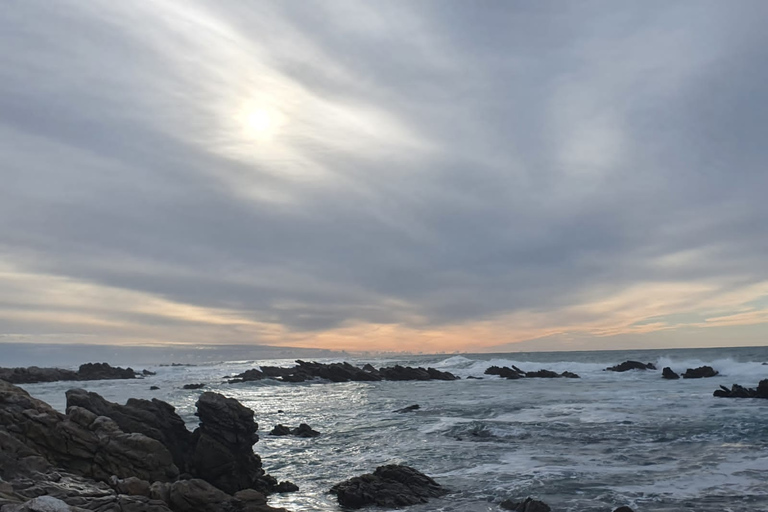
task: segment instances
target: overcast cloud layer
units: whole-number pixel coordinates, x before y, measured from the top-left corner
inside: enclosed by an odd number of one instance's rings
[[[768,320],[768,5],[765,1],[511,2],[205,1],[9,0],[0,12],[0,332],[3,340],[90,343],[249,343],[372,350],[464,350],[765,344]]]

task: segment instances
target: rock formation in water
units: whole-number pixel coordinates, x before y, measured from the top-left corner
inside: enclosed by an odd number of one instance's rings
[[[155,374],[144,369],[140,374],[130,368],[113,367],[106,363],[87,363],[80,366],[77,371],[55,368],[42,368],[34,366],[26,368],[0,368],[0,379],[13,384],[26,384],[43,382],[104,380],[117,379],[132,379],[143,376]]]
[[[492,366],[486,369],[484,374],[491,375],[496,375],[510,380],[514,380],[524,378],[580,378],[579,375],[572,372],[566,371],[559,373],[550,370],[542,369],[536,371],[526,372],[513,365],[511,368],[504,366],[505,367]]]
[[[428,476],[408,466],[402,465],[389,465],[377,467],[373,474],[365,474],[337,484],[329,491],[337,496],[339,504],[346,507],[359,508],[370,505],[376,505],[389,508],[396,508],[428,502],[428,498],[443,496],[449,492]]]
[[[693,369],[688,369],[682,374],[682,378],[686,379],[703,378],[707,378],[716,376],[720,373],[715,370],[710,366],[703,366]]]
[[[657,369],[654,364],[650,363],[644,363],[636,361],[627,361],[611,367],[605,368],[605,371],[624,372],[631,370],[655,370]]]
[[[296,360],[297,365],[290,368],[267,366],[262,366],[258,369],[250,369],[238,375],[228,381],[230,383],[236,383],[261,380],[267,378],[275,379],[287,382],[303,382],[308,380],[319,379],[335,382],[364,381],[378,381],[387,380],[391,381],[432,380],[458,380],[458,377],[450,373],[431,368],[416,368],[397,365],[390,367],[383,367],[377,370],[368,363],[362,369],[345,362],[328,364]]]
[[[551,507],[542,501],[532,499],[529,497],[522,501],[506,500],[500,503],[500,507],[504,509],[516,512],[551,512]]]
[[[757,398],[768,399],[768,379],[764,379],[759,382],[757,388],[747,388],[734,383],[730,390],[724,386],[720,386],[720,389],[714,391],[713,396],[717,397],[734,398]]]
[[[680,378],[680,376],[669,367],[664,367],[662,371],[662,378],[670,380],[675,380]]]
[[[285,436],[292,435],[297,437],[308,438],[316,437],[321,435],[321,433],[315,430],[309,425],[305,423],[301,423],[298,427],[292,429],[281,424],[276,425],[269,434],[273,436]]]

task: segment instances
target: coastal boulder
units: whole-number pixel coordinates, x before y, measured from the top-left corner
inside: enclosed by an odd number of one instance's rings
[[[675,380],[680,378],[680,376],[669,367],[665,367],[662,371],[662,378],[671,380]]]
[[[733,384],[731,390],[724,386],[720,386],[720,389],[716,390],[712,395],[716,397],[735,398],[757,398],[768,399],[768,378],[760,381],[756,389],[743,387],[737,384]]]
[[[525,377],[525,372],[513,366],[512,368],[508,367],[491,366],[485,370],[484,374],[489,375],[497,375],[503,378],[512,379],[517,379]]]
[[[644,363],[636,361],[627,361],[611,367],[606,368],[605,371],[624,372],[631,370],[656,370],[656,366],[651,363]]]
[[[401,465],[388,465],[378,467],[373,474],[365,474],[345,481],[333,486],[330,492],[336,495],[340,505],[352,508],[359,508],[370,505],[376,505],[389,508],[395,508],[427,502],[429,498],[445,495],[449,492],[431,478],[409,466]]]
[[[80,366],[77,373],[80,380],[99,380],[122,379],[134,379],[137,375],[135,371],[131,368],[113,367],[105,363],[86,363]]]
[[[707,378],[717,376],[719,373],[710,366],[704,366],[693,369],[688,369],[682,374],[682,378],[686,379],[701,378]]]

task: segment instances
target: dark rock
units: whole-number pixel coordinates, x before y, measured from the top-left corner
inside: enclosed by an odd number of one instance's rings
[[[420,405],[416,404],[415,404],[399,409],[392,412],[398,413],[402,413],[411,412],[420,409]]]
[[[489,375],[497,375],[503,378],[512,379],[517,379],[521,378],[525,376],[525,372],[520,371],[518,368],[492,366],[485,370],[484,374]]]
[[[630,507],[626,506],[622,506],[617,508],[612,512],[635,512]]]
[[[665,379],[675,380],[680,378],[680,376],[669,367],[665,367],[662,371],[662,377]]]
[[[551,512],[551,508],[545,503],[538,500],[534,500],[528,496],[524,501],[518,502],[510,500],[506,500],[500,503],[500,507],[516,512]]]
[[[124,433],[115,422],[106,417],[97,415],[81,407],[69,407],[65,416],[43,402],[31,397],[25,390],[0,380],[0,424],[9,434],[54,465],[78,475],[106,481],[113,475],[123,479],[132,476],[151,481],[168,481],[178,476],[178,470],[169,451],[159,442],[144,435]]]
[[[703,366],[693,369],[688,369],[682,374],[682,378],[686,379],[697,378],[706,378],[713,377],[720,374],[710,366]]]
[[[156,372],[153,372],[145,369],[143,370],[142,370],[141,374],[145,376],[152,376],[156,375]]]
[[[192,384],[187,384],[183,385],[183,389],[188,390],[196,390],[205,387],[205,383],[190,383]]]
[[[274,492],[279,493],[286,493],[295,492],[299,491],[299,487],[295,484],[289,481],[281,481],[275,488]]]
[[[733,384],[731,390],[721,385],[719,389],[712,394],[716,397],[735,398],[759,398],[768,399],[768,379],[763,379],[758,385],[757,389],[743,387],[737,384]]]
[[[150,386],[149,390],[158,390],[161,389],[157,386]]]
[[[560,376],[566,378],[579,378],[581,377],[577,374],[569,371],[565,371],[561,373]]]
[[[467,379],[478,380],[483,380],[483,378],[482,377],[470,376],[469,376],[465,378]]]
[[[321,435],[320,432],[316,431],[309,425],[305,423],[301,423],[297,428],[291,430],[291,434],[298,437],[307,438],[317,437],[317,436]]]
[[[192,433],[188,431],[183,420],[177,414],[174,407],[163,401],[156,399],[149,400],[137,399],[129,399],[124,406],[107,401],[98,394],[80,389],[71,389],[66,394],[68,408],[74,406],[81,407],[99,416],[105,416],[111,418],[125,432],[142,434],[160,442],[169,450],[177,467],[182,472],[190,472],[190,457],[193,447]]]
[[[255,381],[261,380],[267,377],[261,370],[255,369],[251,369],[239,374],[235,375],[233,379],[228,381],[229,384],[235,383]]]
[[[283,436],[290,435],[292,430],[288,427],[281,424],[277,424],[269,433],[269,435],[276,436]]]
[[[236,400],[214,392],[203,392],[196,404],[201,425],[194,433],[196,441],[192,457],[192,466],[197,476],[211,483],[220,489],[231,494],[243,489],[251,488],[269,493],[277,483],[274,478],[267,476],[262,468],[261,459],[253,451],[252,447],[259,439],[257,432],[258,426],[254,419],[253,411],[245,407]]]
[[[650,362],[646,364],[641,362],[635,361],[626,361],[618,365],[606,368],[605,371],[623,372],[631,370],[656,370],[655,365]]]
[[[34,366],[27,368],[0,368],[0,380],[4,380],[13,384],[22,384],[44,382],[69,381],[79,381],[121,379],[133,379],[137,377],[136,372],[130,368],[113,367],[106,363],[87,363],[80,366],[78,371],[54,368],[41,368]]]
[[[449,493],[428,476],[410,467],[402,465],[388,465],[378,467],[373,474],[367,474],[347,480],[333,486],[330,492],[336,495],[340,505],[352,508],[359,508],[369,505],[375,505],[391,508],[395,508],[427,502],[430,497],[438,497]]]
[[[370,363],[366,363],[362,368],[363,371],[370,372],[377,372],[377,371]]]

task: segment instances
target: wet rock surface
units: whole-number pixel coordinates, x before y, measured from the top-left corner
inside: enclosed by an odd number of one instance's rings
[[[657,369],[654,364],[650,363],[644,363],[637,361],[627,361],[611,367],[606,368],[605,371],[624,372],[632,370],[655,370]]]
[[[25,384],[45,382],[70,381],[106,380],[115,379],[132,379],[151,374],[145,370],[141,373],[137,373],[131,368],[113,367],[106,363],[87,363],[80,366],[77,371],[57,368],[42,368],[34,366],[26,368],[0,368],[0,379],[13,384]]]
[[[566,371],[559,373],[550,370],[542,369],[536,371],[526,372],[514,366],[509,367],[503,366],[505,367],[492,366],[486,369],[484,374],[489,375],[496,375],[510,380],[514,380],[524,378],[580,378],[579,375],[572,372]]]
[[[368,363],[361,368],[354,366],[347,362],[337,363],[326,363],[308,362],[297,360],[297,365],[291,368],[267,366],[262,366],[258,369],[251,369],[235,376],[227,382],[236,383],[261,380],[267,378],[279,380],[286,382],[304,382],[310,380],[319,379],[334,382],[366,381],[371,382],[386,380],[395,381],[457,380],[461,378],[450,373],[431,368],[416,368],[397,365],[390,367],[383,367],[378,370]]]
[[[759,382],[757,388],[748,388],[737,384],[733,384],[731,390],[724,386],[720,386],[720,389],[714,391],[713,396],[717,397],[732,398],[757,398],[768,399],[768,379],[764,379]]]
[[[297,437],[308,438],[316,437],[321,435],[320,432],[316,431],[309,425],[304,422],[297,427],[292,429],[284,425],[280,424],[276,425],[270,432],[269,435],[274,436],[285,436],[292,435]]]
[[[662,378],[670,380],[676,380],[680,378],[680,376],[669,367],[665,367],[662,371]]]
[[[708,378],[716,376],[720,373],[710,366],[703,366],[693,369],[688,369],[682,374],[682,378],[686,379],[701,378]]]
[[[371,505],[393,508],[425,503],[431,498],[443,496],[449,492],[428,476],[408,466],[402,465],[389,465],[377,467],[373,474],[365,474],[334,485],[330,491],[337,496],[340,505],[352,508],[359,508]]]

